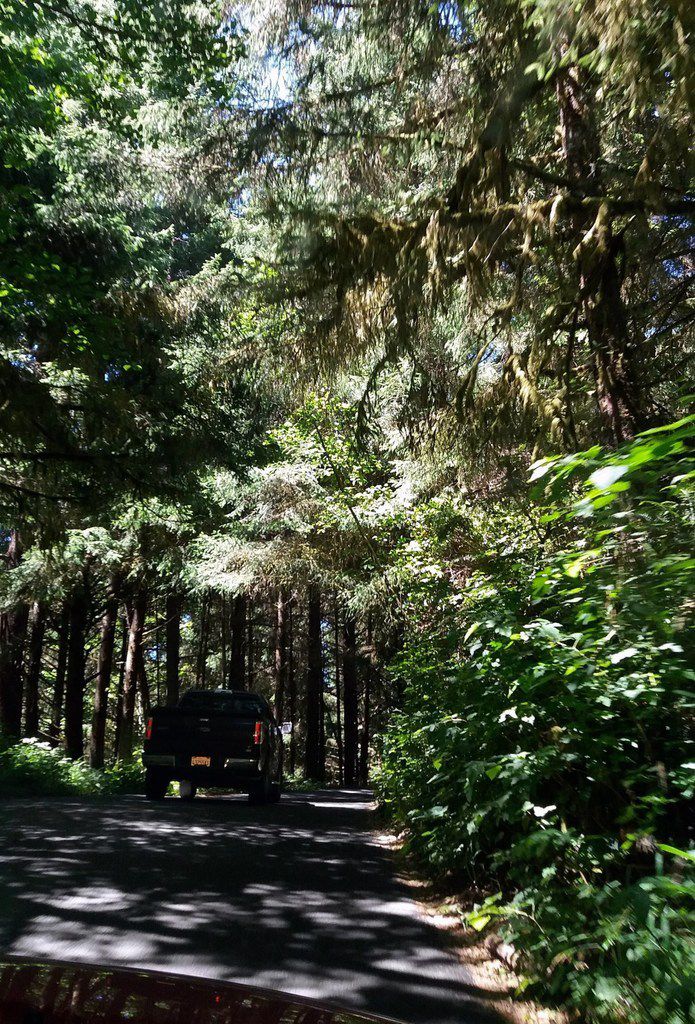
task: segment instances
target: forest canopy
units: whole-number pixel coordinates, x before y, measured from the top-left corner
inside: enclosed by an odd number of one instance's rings
[[[138,756],[151,706],[174,703],[189,687],[255,689],[293,726],[284,772],[295,783],[373,785],[419,866],[460,894],[467,928],[498,930],[518,948],[521,985],[597,1021],[687,1022],[695,1004],[692,952],[693,890],[693,347],[695,256],[693,11],[681,0],[427,2],[423,0],[198,2],[187,0],[0,0],[0,785],[10,792],[112,791],[142,784]]]

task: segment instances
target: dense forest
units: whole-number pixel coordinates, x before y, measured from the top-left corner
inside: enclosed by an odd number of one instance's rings
[[[140,747],[150,706],[175,702],[189,686],[256,689],[294,729],[285,749],[285,776],[318,784],[373,785],[419,866],[459,894],[467,928],[496,929],[517,948],[521,985],[594,1020],[686,1023],[695,1009],[693,966],[693,456],[692,373],[695,261],[693,9],[681,0],[495,0],[200,3],[178,0],[0,0],[0,545],[0,785],[10,793],[138,788]]]

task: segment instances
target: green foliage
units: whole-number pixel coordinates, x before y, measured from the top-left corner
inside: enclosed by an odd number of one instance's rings
[[[524,963],[530,968],[527,981],[536,980],[536,988],[577,1008],[587,1009],[590,1019],[598,1021],[627,1020],[631,1021],[690,1022],[695,1001],[695,978],[692,953],[695,924],[695,882],[682,878],[682,866],[669,863],[668,869],[675,877],[649,875],[630,885],[615,879],[598,884],[578,882],[574,887],[540,882],[518,893],[510,903],[500,908],[505,915],[505,935],[524,951]]]
[[[695,564],[691,555],[693,521],[692,460],[693,417],[663,429],[647,432],[616,452],[593,450],[537,465],[533,477],[547,483],[530,514],[538,532],[534,544],[518,516],[503,511],[490,549],[482,545],[466,566],[451,564],[451,534],[465,529],[489,543],[495,527],[488,523],[481,538],[474,507],[456,503],[442,534],[431,527],[417,546],[403,553],[403,572],[410,574],[411,633],[393,669],[406,686],[406,708],[383,739],[382,797],[410,831],[410,848],[438,872],[453,870],[484,886],[496,884],[503,893],[475,913],[472,924],[502,915],[505,929],[523,951],[526,974],[552,996],[589,1010],[595,1019],[686,1021],[693,996],[692,974],[686,970],[694,907],[687,843],[693,792],[693,742],[692,595]]]
[[[225,247],[234,218],[226,201],[199,187],[192,165],[210,122],[234,95],[233,71],[243,48],[237,23],[220,5],[170,0],[145,5],[124,0],[101,4],[60,0],[47,6],[4,0],[0,3],[0,141],[4,152],[0,175],[0,429],[6,441],[0,454],[0,515],[4,525],[43,526],[88,518],[91,526],[100,512],[110,522],[114,489],[144,497],[198,492],[197,471],[203,458],[237,464],[249,458],[254,432],[244,412],[253,376],[240,359],[221,378],[213,367],[221,352],[234,352],[235,317],[223,301],[224,274],[231,258]]]
[[[248,33],[226,2],[113,0],[0,1],[0,434],[0,532],[21,542],[0,575],[6,682],[17,683],[15,651],[28,647],[18,613],[40,600],[52,636],[75,595],[88,597],[93,620],[112,591],[120,602],[147,593],[158,686],[162,598],[184,598],[182,682],[223,677],[226,597],[243,593],[261,603],[282,587],[298,599],[313,585],[369,627],[370,656],[392,665],[377,681],[373,721],[391,719],[381,743],[380,793],[430,870],[474,883],[488,898],[467,917],[471,927],[499,923],[522,952],[526,981],[598,1020],[684,1022],[694,1007],[687,943],[692,922],[693,680],[693,417],[645,431],[678,415],[692,347],[693,201],[690,177],[693,77],[686,4],[669,2],[494,0],[484,4],[382,0],[369,4],[255,3]],[[118,764],[97,773],[34,741],[0,748],[0,791],[9,794],[113,793],[142,786],[140,767]],[[269,651],[254,663],[255,681],[271,686]],[[572,452],[535,463],[539,452]],[[88,674],[97,651],[88,637]]]
[[[286,773],[283,780],[283,789],[289,792],[295,792],[299,793],[306,792],[311,792],[324,787],[323,784],[307,778],[302,770],[297,770],[293,773]]]
[[[358,581],[364,581],[382,563],[376,546],[384,539],[393,516],[392,465],[378,432],[360,442],[356,437],[357,403],[347,401],[348,385],[341,396],[307,392],[286,421],[268,432],[264,462],[240,478],[217,477],[218,499],[228,511],[224,527],[216,536],[202,536],[191,550],[190,577],[199,588],[267,592],[277,586],[290,586],[311,581],[351,597]]]
[[[109,764],[102,770],[91,769],[83,760],[76,761],[66,758],[61,750],[45,742],[28,739],[13,745],[0,744],[0,796],[7,797],[112,795],[119,793],[138,793],[144,791],[144,770],[138,762],[116,762]]]
[[[291,100],[260,103],[248,147],[261,156],[256,192],[271,224],[278,270],[268,285],[298,306],[306,356],[332,368],[339,359],[352,369],[358,356],[369,368],[365,398],[371,399],[390,366],[411,377],[403,414],[420,433],[434,409],[464,424],[470,449],[493,438],[505,445],[524,435],[542,450],[588,446],[598,436],[616,443],[673,414],[692,343],[691,270],[693,203],[690,161],[694,82],[688,14],[683,4],[621,0],[555,4],[542,0],[491,0],[481,3],[378,0],[349,10],[284,0],[259,5],[266,15],[258,35],[263,63],[268,40],[293,86]]]

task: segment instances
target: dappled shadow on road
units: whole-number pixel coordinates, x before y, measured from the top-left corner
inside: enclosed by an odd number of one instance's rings
[[[372,823],[368,792],[326,791],[293,796],[272,807],[251,807],[240,798],[199,799],[190,805],[174,799],[156,805],[134,797],[109,802],[21,801],[0,803],[0,948],[14,954],[153,968],[246,982],[422,1024],[448,1024],[501,1019],[480,1005],[464,969],[444,947],[442,936],[420,914],[405,888],[394,877],[387,852],[369,832]]]

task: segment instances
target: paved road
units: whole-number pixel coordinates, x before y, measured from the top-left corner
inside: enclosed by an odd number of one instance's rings
[[[0,951],[22,955],[142,967],[244,982],[320,999],[333,1004],[385,1015],[416,1024],[469,1024],[500,1019],[480,1006],[472,979],[447,946],[447,939],[418,908],[408,889],[395,876],[390,855],[374,834],[368,792],[326,791],[316,794],[286,795],[277,807],[251,807],[241,798],[198,799],[191,805],[173,798],[157,805],[135,796],[104,801],[24,800],[0,802]]]

